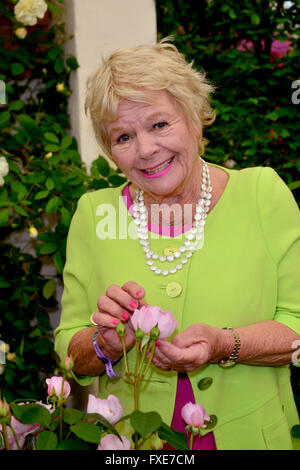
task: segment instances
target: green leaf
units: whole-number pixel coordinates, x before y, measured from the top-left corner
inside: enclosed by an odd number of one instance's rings
[[[62,148],[58,145],[54,144],[49,144],[45,146],[45,151],[48,152],[56,152],[60,150]]]
[[[231,19],[236,19],[237,17],[237,16],[234,10],[232,9],[229,10],[229,15]]]
[[[112,175],[108,177],[109,184],[110,183],[115,187],[117,187],[126,182],[126,178],[123,177],[118,175]]]
[[[6,281],[1,279],[0,282],[0,288],[6,288],[11,286],[11,284],[7,282]]]
[[[59,54],[63,51],[62,50],[60,46],[56,46],[52,48],[48,51],[47,56],[52,60],[54,60],[58,55]]]
[[[87,442],[90,442],[95,444],[99,444],[101,436],[101,431],[100,427],[93,423],[87,422],[84,422],[76,424],[70,426],[70,430],[78,437],[83,440]]]
[[[61,16],[62,14],[62,10],[59,8],[53,3],[49,1],[47,1],[47,4],[50,11],[56,15],[57,15]]]
[[[35,195],[34,200],[40,200],[48,197],[49,193],[49,191],[47,190],[43,190],[41,191],[40,191]]]
[[[58,442],[58,439],[55,433],[51,431],[45,430],[38,435],[36,442],[36,446],[37,450],[55,450],[57,446]]]
[[[46,243],[48,244],[40,245],[38,246],[39,250],[38,250],[40,255],[46,255],[54,253],[57,249],[57,244],[55,243]]]
[[[55,184],[52,178],[47,178],[46,182],[45,183],[46,188],[50,191],[55,188]]]
[[[5,127],[9,124],[11,115],[9,111],[5,111],[1,113],[0,114],[0,129],[4,128]]]
[[[30,132],[31,131],[35,131],[39,132],[40,131],[39,127],[36,123],[29,115],[25,114],[21,114],[18,116],[18,120],[21,126],[26,130]]]
[[[69,212],[64,206],[61,211],[61,223],[67,227],[69,227],[69,226],[72,216],[71,212]]]
[[[14,208],[16,212],[20,215],[24,217],[28,217],[28,213],[20,206],[15,205]]]
[[[54,280],[52,279],[50,280],[49,280],[44,284],[42,292],[44,297],[44,298],[49,299],[54,293],[56,289],[56,285]]]
[[[63,421],[71,425],[78,423],[83,417],[84,415],[84,413],[76,409],[65,409],[63,412]]]
[[[17,100],[17,101],[12,102],[9,107],[9,110],[12,111],[19,111],[25,106],[25,102],[21,100]]]
[[[276,121],[278,119],[279,115],[277,111],[272,111],[272,112],[267,114],[267,115],[264,117],[273,121]]]
[[[48,132],[47,131],[44,135],[45,139],[49,141],[50,142],[54,143],[59,144],[59,139],[55,134]]]
[[[46,213],[48,214],[53,212],[57,210],[59,206],[61,201],[60,198],[56,197],[53,197],[53,198],[49,200],[46,206]]]
[[[48,427],[51,421],[51,413],[44,406],[33,403],[34,404],[17,405],[15,404],[11,405],[13,413],[16,419],[20,421],[25,424],[38,424],[44,427]]]
[[[130,422],[133,427],[140,435],[144,440],[150,434],[158,429],[162,424],[162,420],[160,416],[157,412],[150,412],[146,413],[136,410],[130,415]]]
[[[68,148],[72,143],[72,138],[69,136],[64,136],[61,143],[61,148],[64,149]]]
[[[6,225],[4,224],[7,222],[9,218],[9,210],[7,209],[2,209],[4,210],[0,210],[0,226]]]
[[[87,444],[81,441],[73,439],[69,439],[64,441],[63,441],[57,446],[56,450],[91,450],[91,447]]]
[[[59,74],[61,74],[63,71],[65,67],[63,59],[60,57],[58,57],[55,62],[54,66],[54,70]]]
[[[11,187],[13,191],[17,193],[18,200],[20,200],[24,198],[24,197],[27,193],[27,188],[23,184],[18,181],[12,181],[11,183]]]
[[[54,256],[53,259],[55,266],[57,269],[58,273],[62,274],[64,266],[64,262],[61,255],[59,251],[57,251]]]
[[[288,186],[291,190],[294,190],[299,188],[300,186],[300,181],[296,181],[289,183]]]
[[[103,176],[107,177],[110,173],[110,167],[108,162],[104,157],[100,156],[99,156],[95,163],[97,166],[99,173]]]
[[[187,439],[185,433],[184,433],[174,430],[164,423],[162,423],[162,424],[158,429],[158,434],[160,438],[166,441],[173,447],[177,450],[189,450],[189,447],[187,443]]]
[[[71,57],[66,60],[67,66],[68,66],[72,69],[70,70],[75,70],[80,67],[79,66],[79,65],[75,57]]]
[[[255,13],[256,14],[252,14],[251,17],[251,23],[256,26],[260,24],[261,20],[259,15]]]
[[[14,77],[15,76],[20,75],[24,73],[25,69],[25,67],[20,63],[13,63],[11,66],[11,71]]]

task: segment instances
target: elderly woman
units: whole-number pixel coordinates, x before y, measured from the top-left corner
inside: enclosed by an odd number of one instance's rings
[[[105,366],[96,354],[93,339],[97,326],[103,327],[97,337],[97,345],[106,357],[119,360],[113,365],[116,375],[124,372],[121,343],[115,328],[119,320],[128,326],[125,338],[129,361],[134,361],[135,352],[131,348],[135,340],[130,318],[135,308],[144,303],[172,311],[179,325],[170,341],[162,340],[156,348],[149,382],[144,383],[139,405],[143,412],[157,410],[165,421],[177,429],[183,430],[180,414],[181,406],[190,400],[201,403],[209,414],[215,414],[219,420],[213,430],[207,430],[200,444],[205,449],[293,449],[290,428],[299,422],[290,383],[290,365],[300,338],[300,296],[299,281],[300,229],[298,208],[289,189],[272,169],[259,167],[233,171],[202,160],[207,141],[203,137],[203,129],[214,121],[214,113],[210,106],[209,96],[213,88],[204,75],[193,69],[172,44],[163,41],[155,46],[118,50],[89,78],[86,102],[98,142],[129,180],[124,186],[87,193],[80,200],[72,221],[68,238],[61,323],[56,331],[56,350],[61,357],[72,353],[78,382],[87,385],[100,375],[100,396],[104,398],[110,393],[118,396],[126,412],[132,411],[132,387],[119,378],[109,378],[105,373]],[[104,209],[113,208],[114,228],[105,233]],[[210,388],[201,387],[213,379]]]

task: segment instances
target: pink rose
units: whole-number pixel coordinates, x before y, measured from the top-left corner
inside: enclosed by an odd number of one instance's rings
[[[281,57],[285,55],[288,51],[290,47],[291,43],[291,41],[281,41],[276,39],[272,39],[271,48],[271,56],[274,57]]]
[[[21,449],[24,447],[26,436],[32,434],[36,434],[45,429],[38,424],[26,424],[22,423],[13,416],[11,418],[11,426],[13,427],[16,434],[19,445]],[[7,426],[8,439],[10,450],[18,450],[18,448],[14,437],[11,428]],[[39,404],[47,408],[50,412],[55,411],[51,407],[51,405],[47,405],[40,402],[36,402]],[[2,442],[2,447],[0,447],[0,450],[4,449],[4,442]],[[2,431],[2,427],[0,424],[0,432]],[[20,403],[17,405],[22,405],[25,403]]]
[[[139,327],[145,334],[149,334],[153,327],[157,325],[160,331],[158,338],[163,339],[167,338],[172,335],[177,326],[177,322],[172,316],[172,312],[167,310],[168,311],[162,311],[160,307],[156,306],[145,305],[138,308],[140,309],[135,309],[133,314],[131,318],[131,322],[134,329],[136,331]]]
[[[187,425],[191,425],[195,427],[204,427],[202,428],[208,427],[203,423],[208,420],[209,422],[210,418],[201,404],[192,404],[192,402],[188,402],[183,406],[182,410],[181,415],[183,419]]]
[[[130,450],[130,441],[125,437],[120,435],[121,439],[121,441],[117,436],[112,434],[108,434],[102,438],[98,447],[97,450]]]
[[[109,395],[107,399],[96,398],[94,395],[89,394],[88,398],[87,413],[97,413],[104,417],[108,422],[112,425],[116,424],[122,417],[124,413],[124,411],[117,397],[113,395]]]
[[[48,389],[47,392],[49,396],[55,395],[60,397],[62,389],[63,378],[58,376],[54,376],[49,379],[46,379],[46,384],[48,385]],[[65,379],[64,383],[63,398],[67,398],[70,394],[71,390],[70,384]]]

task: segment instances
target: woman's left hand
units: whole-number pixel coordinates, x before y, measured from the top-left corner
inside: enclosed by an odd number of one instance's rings
[[[159,345],[155,349],[155,353],[153,359],[155,366],[163,370],[167,370],[171,369],[180,372],[189,372],[208,362],[215,362],[230,354],[234,346],[234,341],[230,332],[201,323],[189,326],[185,331],[180,333],[170,342],[163,340],[159,340]]]

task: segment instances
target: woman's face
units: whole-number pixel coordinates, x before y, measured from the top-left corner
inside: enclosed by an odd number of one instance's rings
[[[183,109],[167,91],[152,91],[147,94],[151,99],[151,104],[124,100],[120,100],[118,118],[113,122],[107,123],[107,128],[111,143],[112,154],[113,160],[131,182],[145,192],[160,197],[171,197],[184,193],[195,175],[195,170],[199,164],[197,136],[190,129]]]

